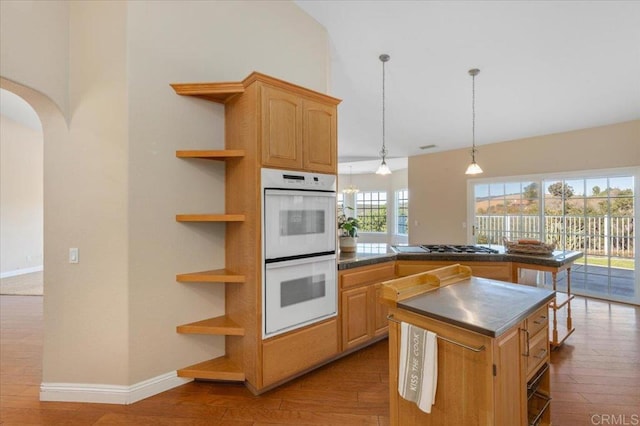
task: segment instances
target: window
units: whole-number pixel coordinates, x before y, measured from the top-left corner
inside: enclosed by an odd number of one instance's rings
[[[541,239],[538,192],[539,183],[531,181],[523,181],[519,182],[500,182],[484,184],[478,184],[474,185],[475,219],[475,243],[480,244],[503,244],[503,239],[515,240],[523,238]]]
[[[395,194],[396,196],[396,233],[402,235],[408,235],[408,189],[397,190]]]
[[[344,194],[342,193],[337,193],[337,197],[336,198],[338,214],[340,214],[343,212],[344,206]]]
[[[470,192],[473,196],[473,240],[479,244],[502,244],[504,238],[515,240],[522,238],[533,238],[556,244],[556,250],[572,250],[584,252],[584,257],[578,260],[572,269],[571,284],[574,293],[628,302],[640,300],[640,286],[635,268],[638,257],[634,221],[638,217],[637,206],[637,185],[639,172],[636,168],[601,173],[568,173],[564,175],[538,177],[513,181],[470,182]],[[558,289],[562,291],[566,283],[558,281]]]
[[[370,191],[368,192],[361,192],[357,193],[356,204],[357,217],[360,224],[360,231],[365,232],[387,232],[387,195],[386,191]]]

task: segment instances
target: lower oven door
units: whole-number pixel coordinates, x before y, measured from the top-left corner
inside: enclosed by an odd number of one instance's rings
[[[263,316],[264,332],[263,339],[335,316],[337,311],[336,278],[337,272],[336,255],[328,255],[266,264],[264,279],[264,297]]]

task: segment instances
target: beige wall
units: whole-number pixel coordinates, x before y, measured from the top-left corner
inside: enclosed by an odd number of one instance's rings
[[[618,124],[480,146],[477,159],[484,171],[482,178],[601,169],[636,166],[640,165],[640,120]],[[472,178],[464,174],[470,159],[469,149],[422,155],[409,158],[410,222],[409,241],[413,243],[467,243],[467,230],[463,225],[467,219],[467,181]]]
[[[126,384],[128,379],[128,365],[127,196],[127,169],[126,30],[126,4],[122,2],[98,2],[70,2],[69,37],[69,133],[66,140],[50,145],[45,137],[45,331],[43,382],[70,383]],[[67,260],[69,247],[79,247],[79,264],[70,264]]]
[[[160,2],[130,2],[128,19],[130,147],[129,182],[130,317],[131,383],[224,354],[224,337],[175,334],[176,325],[224,314],[224,284],[180,284],[175,282],[175,274],[224,267],[224,224],[187,224],[175,222],[175,213],[224,212],[224,163],[175,159],[177,149],[224,149],[224,109],[222,105],[176,95],[169,82],[239,81],[255,70],[323,92],[327,89],[328,44],[325,30],[292,2],[188,2]]]
[[[174,331],[177,324],[223,314],[224,296],[222,284],[176,284],[175,274],[224,266],[224,224],[177,224],[176,212],[224,211],[224,164],[175,159],[175,149],[224,147],[223,106],[205,101],[177,96],[169,86],[170,82],[243,80],[253,69],[323,92],[328,88],[328,42],[325,30],[292,2],[80,1],[76,2],[2,1],[2,87],[21,95],[33,105],[43,122],[44,143],[45,303],[45,337],[43,382],[130,385],[223,353],[223,339],[213,336],[183,336]],[[68,248],[80,248],[80,264],[68,264]],[[66,118],[55,106],[69,112]]]
[[[0,115],[0,207],[1,252],[0,270],[1,274],[12,273],[19,273],[21,269],[37,268],[43,266],[43,131],[33,129],[19,123],[4,115]]]
[[[37,90],[52,100],[66,116],[68,109],[69,14],[69,2],[61,0],[1,0],[0,5],[0,75],[6,79],[16,81],[23,85]]]

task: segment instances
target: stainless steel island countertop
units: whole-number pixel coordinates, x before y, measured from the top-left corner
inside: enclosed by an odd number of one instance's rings
[[[556,296],[554,291],[540,288],[506,283],[494,280],[475,277],[467,279],[397,303],[397,307],[453,325],[491,337],[497,337],[534,312],[539,308],[549,303]]]

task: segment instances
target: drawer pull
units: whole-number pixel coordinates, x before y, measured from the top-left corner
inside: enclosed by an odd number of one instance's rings
[[[539,320],[533,320],[534,324],[539,325],[544,323],[545,321],[546,323],[547,317],[545,316],[541,316]]]
[[[541,349],[541,350],[538,355],[536,355],[533,357],[540,359],[544,358],[545,357],[547,353],[547,349]]]

